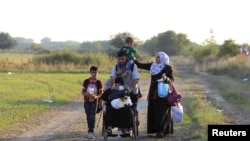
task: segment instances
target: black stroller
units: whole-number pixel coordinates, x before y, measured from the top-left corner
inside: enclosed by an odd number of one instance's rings
[[[115,137],[119,135],[122,137],[130,137],[132,141],[133,140],[136,140],[139,134],[138,128],[139,124],[139,120],[138,116],[137,105],[138,96],[137,95],[132,93],[124,95],[126,96],[121,98],[131,98],[132,104],[133,105],[125,105],[124,104],[122,108],[115,108],[113,104],[113,100],[110,100],[110,96],[113,91],[110,90],[112,89],[109,89],[105,91],[101,97],[104,102],[103,110],[103,114],[102,137],[103,135],[105,141],[110,137]],[[117,134],[112,133],[112,129],[116,127],[122,131],[121,134],[117,133]],[[123,133],[124,129],[126,129],[126,134]],[[119,94],[115,94],[115,96],[121,95],[118,93]],[[111,130],[110,127],[112,124],[112,128]],[[120,97],[118,99],[122,97],[120,96]]]
[[[138,128],[139,124],[138,114],[137,107],[137,103],[134,103],[133,106],[127,107],[125,108],[129,108],[131,112],[131,114],[130,114],[132,119],[130,123],[126,129],[128,130],[129,134],[124,136],[124,134],[122,134],[122,131],[120,135],[122,137],[130,137],[132,141],[133,140],[136,140],[139,134]],[[113,134],[111,131],[111,135],[108,129],[107,128],[105,120],[106,116],[106,110],[109,108],[113,108],[108,104],[106,102],[103,110],[103,120],[102,124],[103,122],[102,129],[102,136],[103,136],[105,141],[109,138],[107,137],[116,137],[119,135],[117,134]],[[116,127],[121,130],[121,127],[118,126],[120,125],[114,124],[113,128]],[[115,120],[114,123],[116,122]]]

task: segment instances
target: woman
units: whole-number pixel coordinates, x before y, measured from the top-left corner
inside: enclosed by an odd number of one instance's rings
[[[151,77],[151,81],[149,89],[148,98],[148,103],[147,124],[147,134],[156,133],[156,136],[160,138],[164,136],[164,134],[169,134],[173,133],[173,124],[171,112],[171,105],[168,104],[166,98],[164,98],[158,97],[158,91],[157,93],[158,88],[158,84],[157,80],[163,79],[163,81],[168,82],[173,82],[174,80],[172,67],[169,65],[169,58],[167,54],[163,52],[158,52],[155,59],[155,62],[149,63],[141,63],[135,60],[135,64],[141,69],[150,70]]]

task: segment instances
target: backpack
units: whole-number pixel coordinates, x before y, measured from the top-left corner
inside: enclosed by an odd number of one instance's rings
[[[132,64],[130,69],[132,70],[130,71],[133,71],[134,65],[134,63]],[[116,68],[116,72],[118,69],[118,64],[116,64],[116,67],[115,65]],[[128,63],[128,62],[127,61],[127,63]]]
[[[103,108],[102,101],[103,100],[99,99],[97,101],[97,107],[96,105],[97,109],[96,107],[96,113],[100,113],[98,112],[102,111]],[[97,79],[94,84],[96,85],[98,91],[99,91],[102,85],[100,80],[98,79]],[[85,83],[87,87],[90,83],[90,80],[88,79],[87,80],[86,78]]]
[[[138,93],[137,93],[139,98],[143,97],[142,96],[142,92],[139,86],[138,87]],[[130,66],[131,68],[130,67],[131,71],[132,72],[133,72],[134,64],[134,63]],[[108,81],[107,79],[105,83],[107,83],[107,87],[108,86],[110,82],[109,78]],[[118,69],[118,64],[116,64],[115,68],[116,66],[116,73]],[[122,74],[123,73],[125,73],[123,72],[121,73],[117,73],[116,75],[118,76]]]

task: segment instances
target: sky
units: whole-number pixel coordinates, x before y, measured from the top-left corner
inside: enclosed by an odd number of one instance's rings
[[[181,33],[186,34],[189,40],[200,44],[212,36],[220,44],[229,39],[233,39],[238,43],[250,43],[250,29],[249,10],[248,0],[0,0],[0,32],[9,33],[11,37],[23,37],[28,39],[32,39],[38,44],[42,38],[48,37],[53,41],[64,41],[71,40],[80,42],[87,41],[108,40],[113,36],[119,33],[128,32],[144,42],[161,33],[171,30],[177,33]]]

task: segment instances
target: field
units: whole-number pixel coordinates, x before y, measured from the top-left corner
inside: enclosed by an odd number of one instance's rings
[[[0,75],[1,80],[0,89],[0,139],[15,140],[50,140],[52,137],[54,141],[58,140],[83,140],[83,133],[86,133],[86,119],[82,107],[81,86],[82,80],[88,77],[89,73],[48,73],[28,72],[24,73],[18,72],[2,72]],[[177,57],[171,57],[175,73],[174,74],[176,79],[174,83],[177,89],[183,96],[182,103],[184,106],[184,118],[183,122],[175,125],[175,134],[164,139],[175,141],[190,140],[199,141],[203,141],[207,140],[207,124],[249,124],[250,110],[249,82],[235,77],[231,77],[223,75],[214,75],[204,72],[194,72],[192,62],[185,58]],[[140,83],[142,87],[144,96],[139,104],[140,116],[141,123],[140,128],[140,136],[137,140],[152,140],[153,138],[146,135],[146,125],[145,121],[147,114],[147,92],[150,81],[148,74],[140,71],[142,79]],[[108,79],[109,73],[100,73],[99,77],[103,81]],[[101,133],[101,129],[97,127],[97,140],[103,140]],[[44,102],[43,100],[52,100],[53,103]]]
[[[89,77],[89,74],[80,74],[58,73],[60,74],[54,73],[0,73],[1,82],[0,89],[0,95],[1,99],[0,102],[0,130],[4,130],[9,125],[22,120],[28,118],[34,114],[45,110],[50,108],[50,104],[42,101],[44,100],[54,100],[53,106],[57,106],[68,103],[81,95],[81,90],[82,86],[81,86],[83,79]],[[99,78],[103,81],[108,78],[108,74],[102,74]]]

